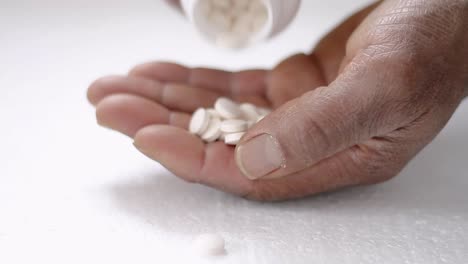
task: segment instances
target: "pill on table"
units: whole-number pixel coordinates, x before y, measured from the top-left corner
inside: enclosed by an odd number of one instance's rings
[[[201,135],[201,138],[208,143],[216,141],[221,135],[222,131],[221,133],[220,127],[221,121],[219,118],[213,117],[212,117],[209,123],[208,127],[205,132]]]
[[[204,133],[208,126],[210,121],[210,116],[208,112],[204,109],[203,108],[199,108],[199,109],[195,111],[191,119],[189,126],[189,131],[194,134],[200,135]]]
[[[245,103],[241,104],[239,108],[240,108],[243,114],[243,117],[247,119],[252,121],[256,121],[258,118],[259,117],[259,113],[257,112],[257,108],[255,105],[248,103]]]
[[[226,253],[225,248],[225,242],[222,236],[221,236],[217,234],[202,234],[195,238],[193,242],[193,249],[195,253],[201,256],[218,256],[223,255]]]
[[[240,109],[238,104],[227,98],[219,98],[215,103],[214,107],[216,111],[220,114],[222,118],[229,119],[234,119],[238,118],[242,116],[242,112]]]
[[[231,133],[242,132],[246,131],[248,127],[246,126],[248,125],[246,121],[245,120],[235,119],[231,119],[229,120],[225,120],[221,122],[220,130],[225,133]]]
[[[225,140],[225,144],[230,145],[237,145],[242,137],[245,133],[246,132],[241,132],[237,133],[233,133],[227,134],[225,136],[224,142]]]

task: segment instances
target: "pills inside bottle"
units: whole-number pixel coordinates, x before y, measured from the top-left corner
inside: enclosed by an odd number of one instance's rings
[[[285,29],[295,16],[300,4],[300,0],[198,0],[181,0],[184,11],[190,20],[204,37],[213,43],[221,47],[232,49],[241,49],[259,41],[267,39],[272,37]]]
[[[198,4],[200,7],[200,16],[207,25],[208,31],[212,32],[215,42],[218,46],[235,49],[245,47],[252,36],[261,30],[266,24],[268,16],[268,11],[266,5],[260,0],[243,1],[233,0],[200,0]]]

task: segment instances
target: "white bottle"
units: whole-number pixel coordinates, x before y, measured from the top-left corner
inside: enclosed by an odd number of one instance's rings
[[[223,47],[234,49],[239,49],[273,37],[285,29],[291,22],[296,15],[300,5],[300,0],[181,0],[181,5],[185,14],[201,35],[211,42]]]

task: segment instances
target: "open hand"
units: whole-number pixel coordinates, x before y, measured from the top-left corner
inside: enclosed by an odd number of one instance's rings
[[[192,69],[169,63],[149,63],[135,67],[127,76],[113,76],[100,79],[92,84],[88,92],[89,101],[96,107],[98,123],[134,138],[136,147],[143,153],[187,181],[204,184],[247,198],[261,200],[277,200],[301,197],[348,186],[377,183],[392,178],[425,146],[433,139],[444,126],[467,93],[468,73],[468,2],[461,0],[389,0],[376,3],[349,18],[321,41],[311,54],[300,54],[287,59],[271,70],[251,70],[235,72],[196,68]],[[206,144],[186,130],[193,111],[199,107],[210,107],[220,95],[241,102],[248,102],[273,108],[274,112],[248,131],[236,149],[221,142]]]

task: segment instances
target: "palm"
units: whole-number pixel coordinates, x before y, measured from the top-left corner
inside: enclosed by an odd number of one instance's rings
[[[247,180],[237,168],[234,157],[234,148],[221,142],[206,144],[186,130],[192,112],[199,107],[211,107],[219,96],[229,97],[240,102],[250,102],[258,105],[276,108],[312,89],[325,85],[334,80],[345,57],[345,46],[349,36],[361,20],[371,9],[369,8],[345,22],[322,41],[311,55],[297,55],[286,60],[271,71],[259,70],[252,70],[235,73],[206,69],[190,69],[169,63],[150,63],[138,66],[127,76],[102,78],[90,87],[88,96],[91,102],[96,106],[98,119],[101,124],[119,131],[135,139],[135,145],[144,153],[162,164],[176,175],[188,181],[201,183],[242,196],[248,196],[254,190],[253,186],[261,184],[273,190],[276,185],[287,185],[288,178],[258,182]]]

